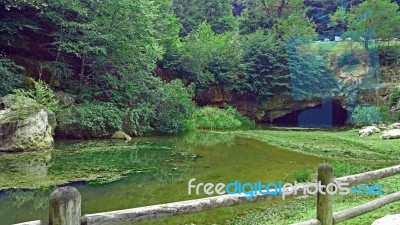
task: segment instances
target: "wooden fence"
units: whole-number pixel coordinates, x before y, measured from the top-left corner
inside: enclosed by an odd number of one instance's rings
[[[260,194],[254,195],[252,199],[246,200],[246,195],[225,195],[200,199],[150,206],[136,208],[124,210],[86,215],[81,218],[81,196],[77,189],[70,187],[60,187],[51,194],[49,202],[49,223],[41,221],[34,221],[17,224],[20,225],[42,225],[46,224],[55,225],[122,225],[168,217],[182,214],[202,211],[210,209],[241,204],[248,202],[257,201],[268,199],[282,198],[282,195],[264,195]],[[400,191],[380,198],[365,204],[335,213],[333,213],[333,195],[317,193],[317,218],[296,224],[297,225],[330,225],[339,223],[360,215],[364,214],[396,201],[400,200]],[[362,184],[399,174],[400,174],[400,165],[369,172],[333,179],[333,168],[328,164],[322,164],[318,169],[318,180],[323,185],[334,182],[347,183],[351,186]],[[303,184],[298,187],[297,191],[285,196],[287,197],[294,197],[304,195],[306,190],[313,191],[310,187],[310,184]]]

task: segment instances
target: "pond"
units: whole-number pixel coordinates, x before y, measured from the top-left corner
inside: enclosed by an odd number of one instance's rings
[[[324,159],[277,148],[252,139],[241,138],[229,133],[198,132],[179,136],[138,138],[130,142],[120,141],[58,141],[54,150],[48,152],[17,154],[0,154],[0,167],[1,171],[0,180],[0,199],[0,224],[10,224],[40,219],[47,220],[48,211],[47,206],[48,197],[53,189],[57,186],[69,184],[77,188],[82,196],[82,214],[101,212],[207,197],[203,194],[197,195],[188,195],[188,181],[196,177],[196,183],[245,182],[256,182],[260,180],[264,183],[281,180],[291,181],[295,172],[308,170],[313,171]],[[209,212],[176,217],[158,224],[184,224],[189,222],[194,224],[213,223],[224,224],[236,215],[239,211],[222,209]],[[261,204],[269,204],[265,203],[251,203],[244,206],[238,206],[240,210],[257,208]]]

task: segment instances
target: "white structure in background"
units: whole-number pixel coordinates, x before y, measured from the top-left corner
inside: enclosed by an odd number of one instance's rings
[[[347,41],[351,41],[352,40],[349,36],[349,38],[344,39]]]
[[[337,36],[335,36],[335,42],[341,42],[342,40],[342,38]]]
[[[326,38],[325,37],[324,42],[330,42],[329,38]]]

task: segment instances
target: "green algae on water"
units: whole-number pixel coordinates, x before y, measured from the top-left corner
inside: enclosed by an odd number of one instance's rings
[[[172,152],[172,148],[168,146],[156,146],[149,143],[128,143],[121,141],[96,141],[74,142],[70,141],[57,146],[54,150],[37,152],[28,152],[16,154],[0,154],[0,190],[13,189],[36,189],[82,181],[99,184],[108,183],[119,180],[129,174],[138,173],[154,174],[160,171],[176,171],[171,159],[176,158],[183,160],[180,154]],[[189,159],[193,161],[193,155]]]

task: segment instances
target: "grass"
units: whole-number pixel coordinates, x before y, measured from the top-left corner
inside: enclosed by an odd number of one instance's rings
[[[232,220],[231,224],[240,225],[253,225],[270,224],[279,225],[290,224],[315,218],[316,210],[316,199],[315,195],[310,197],[303,197],[289,200],[267,207],[259,211],[254,212],[249,212],[245,215],[236,219]],[[396,202],[364,215],[352,219],[340,224],[350,225],[354,224],[361,225],[368,225],[377,219],[390,214],[398,214],[400,207],[400,202]],[[368,202],[379,197],[380,196],[350,194],[345,196],[337,195],[334,196],[334,212],[342,210]],[[382,185],[384,188],[384,193],[387,194],[395,192],[398,188],[400,184],[400,175],[383,179],[375,183]]]
[[[377,169],[391,164],[398,163],[400,154],[399,144],[400,140],[393,140],[385,141],[380,139],[378,133],[365,138],[360,138],[356,130],[349,130],[347,131],[241,131],[235,133],[240,136],[249,137],[280,147],[308,154],[336,159],[340,159],[340,161],[333,161],[330,163],[334,166],[335,177],[339,177]],[[232,220],[230,224],[239,225],[247,225],[270,224],[278,225],[289,224],[307,220],[315,218],[316,208],[316,196],[309,197],[301,197],[282,202],[281,201],[272,206],[265,207],[257,211],[250,211],[243,215]],[[390,214],[397,214],[400,209],[400,202],[396,202],[372,212],[352,219],[341,224],[355,224],[359,225],[370,224],[377,219]],[[337,195],[334,198],[334,212],[342,210],[368,202],[380,196],[350,194],[345,196]],[[400,175],[398,175],[380,180],[374,183],[383,186],[385,194],[395,193],[400,185]],[[293,175],[296,180],[311,180],[308,171],[299,171]],[[377,163],[376,161],[387,161],[383,164]],[[316,179],[316,172],[311,177]]]
[[[335,159],[350,159],[368,161],[390,161],[395,162],[400,160],[400,139],[392,140],[380,140],[380,134],[374,134],[368,137],[360,138],[358,135],[358,130],[351,129],[353,130],[341,131],[271,131],[273,130],[265,131],[238,131],[234,133],[244,137],[253,138],[280,147],[312,155],[325,157]]]
[[[211,107],[207,106],[208,107],[199,108],[196,110],[191,120],[187,122],[187,127],[192,129],[219,130],[228,130],[244,128],[253,128],[255,125],[255,123],[249,119],[238,113],[236,109],[230,107],[226,109],[220,109],[215,107]]]

